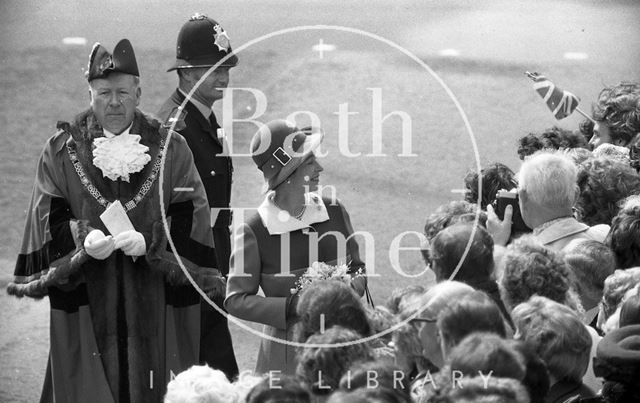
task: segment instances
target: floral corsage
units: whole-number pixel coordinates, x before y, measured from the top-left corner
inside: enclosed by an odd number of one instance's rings
[[[361,268],[353,275],[349,273],[349,267],[345,264],[335,266],[322,262],[314,262],[296,282],[295,287],[290,290],[292,295],[299,293],[314,282],[320,280],[336,280],[348,284],[350,284],[353,278],[357,277],[364,276],[364,272]]]
[[[129,174],[140,172],[151,159],[147,152],[149,148],[139,143],[141,138],[139,135],[131,134],[122,134],[111,138],[101,137],[94,139],[93,160],[93,164],[102,171],[103,176],[115,181],[119,179],[129,182]]]

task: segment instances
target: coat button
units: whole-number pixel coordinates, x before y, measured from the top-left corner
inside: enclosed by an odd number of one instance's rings
[[[211,176],[215,176],[216,174],[216,173],[213,169],[210,173]]]

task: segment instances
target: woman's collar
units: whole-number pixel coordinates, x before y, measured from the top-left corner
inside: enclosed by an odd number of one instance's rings
[[[278,235],[309,227],[312,224],[323,222],[329,220],[329,216],[325,205],[321,197],[315,193],[309,193],[305,194],[306,208],[301,218],[297,219],[293,217],[286,211],[280,209],[273,203],[274,191],[270,191],[258,208],[258,213],[260,216],[263,224],[267,229],[270,235]]]

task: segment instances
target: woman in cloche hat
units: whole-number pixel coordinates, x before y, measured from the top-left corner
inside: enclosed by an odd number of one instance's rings
[[[256,212],[242,224],[235,241],[231,259],[225,306],[230,314],[239,318],[264,324],[266,334],[284,341],[292,340],[292,331],[296,318],[297,295],[294,291],[297,278],[315,261],[331,264],[347,264],[352,274],[365,266],[359,255],[358,245],[351,235],[353,231],[348,214],[340,202],[317,194],[320,173],[323,169],[313,152],[320,144],[324,135],[322,130],[317,128],[299,128],[286,120],[274,120],[261,127],[253,137],[251,147],[253,160],[264,177],[266,196]],[[292,375],[295,370],[295,349],[287,343],[265,339],[262,340],[255,372],[281,371]],[[350,284],[362,296],[366,287],[366,278],[358,275]],[[264,296],[257,295],[259,287],[264,291]]]

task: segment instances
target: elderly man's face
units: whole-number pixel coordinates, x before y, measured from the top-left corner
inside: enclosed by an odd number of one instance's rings
[[[104,129],[115,134],[119,134],[125,130],[133,121],[135,109],[139,104],[141,90],[137,83],[137,78],[132,75],[120,73],[111,73],[105,78],[94,79],[90,83],[91,107],[98,121]]]

